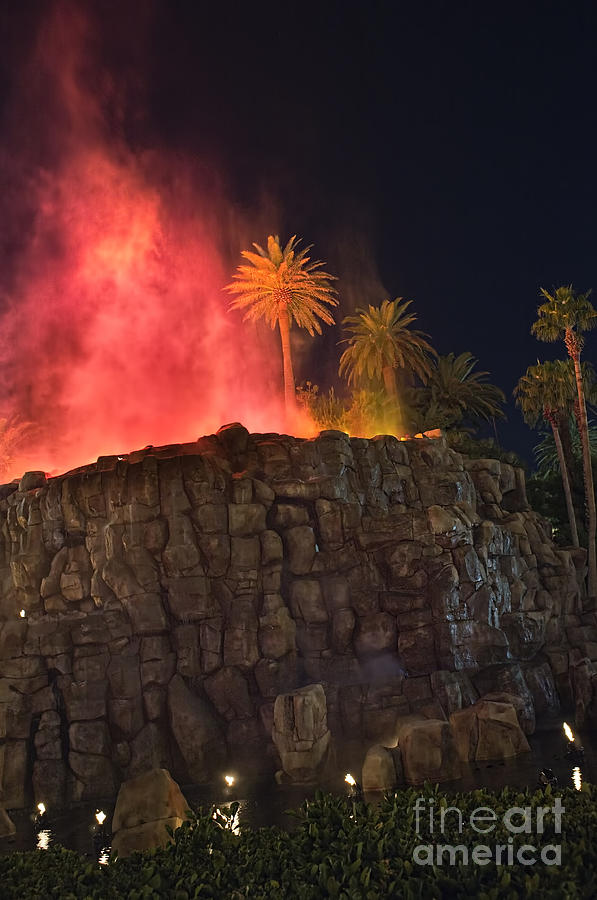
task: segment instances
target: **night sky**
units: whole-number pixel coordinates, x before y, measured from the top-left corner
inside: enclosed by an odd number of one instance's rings
[[[595,86],[597,7],[591,2],[532,3],[396,2],[374,3],[260,4],[166,0],[149,3],[81,2],[97,20],[97,47],[107,69],[126,86],[128,102],[122,121],[129,143],[140,151],[157,145],[195,159],[205,174],[222,184],[230,204],[256,226],[250,238],[263,243],[268,231],[302,235],[340,278],[341,312],[397,295],[411,299],[420,325],[440,353],[471,351],[508,396],[528,365],[564,353],[563,348],[538,343],[529,334],[538,303],[539,288],[573,282],[580,291],[597,284],[594,249],[597,190]],[[17,61],[47,4],[26,2],[2,13],[2,98],[10,93]],[[335,380],[341,333],[330,329],[298,364],[297,381],[308,377],[327,388]],[[529,457],[536,438],[510,402],[507,423],[498,423],[500,443]],[[233,242],[223,249],[234,267],[240,247]],[[596,335],[588,337],[585,358],[595,360]]]

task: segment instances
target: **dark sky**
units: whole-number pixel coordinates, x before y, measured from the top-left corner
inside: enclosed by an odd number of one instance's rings
[[[507,395],[530,363],[559,354],[559,348],[538,344],[528,333],[537,308],[539,287],[570,283],[583,290],[595,284],[595,212],[597,208],[596,111],[597,6],[591,2],[492,3],[482,2],[341,2],[258,4],[187,0],[157,0],[153,3],[99,2],[89,4],[103,20],[105,61],[123,78],[142,77],[146,115],[131,130],[131,141],[149,145],[154,142],[216,162],[232,203],[250,216],[270,210],[271,230],[304,236],[339,277],[344,309],[398,295],[412,299],[419,321],[440,353],[471,351]],[[335,375],[340,333],[328,332],[310,363],[302,362],[298,376],[329,384]],[[528,456],[535,439],[511,403],[507,423],[498,425],[501,443]],[[25,3],[10,17],[11,40],[18,45],[43,4]],[[585,358],[594,359],[597,337],[589,335]],[[143,65],[134,55],[143,43]]]

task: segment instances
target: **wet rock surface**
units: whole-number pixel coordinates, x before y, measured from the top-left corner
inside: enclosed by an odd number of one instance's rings
[[[165,768],[155,768],[123,783],[119,790],[112,822],[112,855],[127,856],[134,852],[138,852],[164,845],[171,839],[167,827],[173,831],[182,825],[190,808],[178,785]]]
[[[584,554],[555,548],[547,524],[527,506],[522,472],[495,460],[467,459],[449,449],[443,439],[402,441],[386,436],[363,440],[328,430],[312,440],[254,434],[236,423],[194,443],[137,451],[126,457],[109,457],[55,479],[32,472],[0,491],[0,739],[4,745],[2,784],[5,808],[22,807],[32,791],[66,801],[114,795],[120,783],[149,767],[166,766],[178,780],[206,781],[224,766],[252,757],[272,771],[281,765],[272,737],[275,698],[316,681],[324,685],[329,729],[334,740],[357,737],[379,743],[401,714],[442,720],[493,691],[513,695],[520,724],[530,733],[534,716],[574,702],[579,719],[590,725],[596,718],[597,618],[581,598]]]

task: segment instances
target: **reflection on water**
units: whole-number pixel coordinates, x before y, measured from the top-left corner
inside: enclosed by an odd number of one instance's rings
[[[588,734],[582,736],[583,749],[579,736],[565,737],[562,720],[530,737],[531,753],[510,760],[472,763],[464,767],[462,779],[442,785],[446,790],[467,791],[482,788],[499,791],[505,786],[534,790],[538,787],[539,772],[543,769],[551,769],[560,787],[581,789],[583,780],[597,782],[597,740]],[[286,811],[299,808],[303,802],[313,796],[316,787],[292,786],[278,787],[272,779],[258,781],[238,771],[231,785],[223,774],[212,786],[182,786],[183,792],[192,809],[219,810],[222,825],[237,834],[244,827],[258,828],[274,824],[290,831],[296,825],[297,819],[288,815]],[[0,854],[17,850],[47,849],[56,842],[104,865],[108,862],[110,850],[110,828],[113,812],[113,803],[98,809],[95,803],[77,804],[68,810],[47,809],[41,817],[38,809],[10,812],[18,832],[13,839],[0,839]],[[338,767],[335,779],[321,785],[322,789],[345,795],[350,787],[344,782],[345,772],[352,772],[358,777],[364,753],[362,746],[348,745],[337,748]],[[239,805],[233,813],[232,803]]]
[[[240,801],[233,801],[226,804],[221,804],[221,807],[217,807],[213,813],[212,817],[223,829],[232,831],[235,834],[240,834],[241,828],[241,818],[240,813],[242,805]]]
[[[45,829],[37,832],[37,842],[36,849],[41,850],[47,850],[52,840],[52,833],[50,829]]]
[[[101,865],[107,865],[109,861],[111,846],[107,846],[102,849],[98,858],[98,863]]]

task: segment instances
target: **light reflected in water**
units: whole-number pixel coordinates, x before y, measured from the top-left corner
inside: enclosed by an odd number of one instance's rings
[[[231,831],[234,835],[239,835],[241,831],[241,818],[246,818],[247,802],[234,801],[239,803],[238,807],[234,815],[231,810],[231,803],[223,803],[216,807],[212,817],[226,830]]]
[[[579,791],[582,789],[582,776],[580,768],[577,766],[573,768],[572,774],[572,778],[573,784],[576,790]]]
[[[104,847],[101,852],[98,858],[98,863],[101,865],[107,865],[109,861],[111,847]]]
[[[50,829],[46,829],[38,832],[37,837],[37,850],[47,850],[52,840],[52,833]]]

